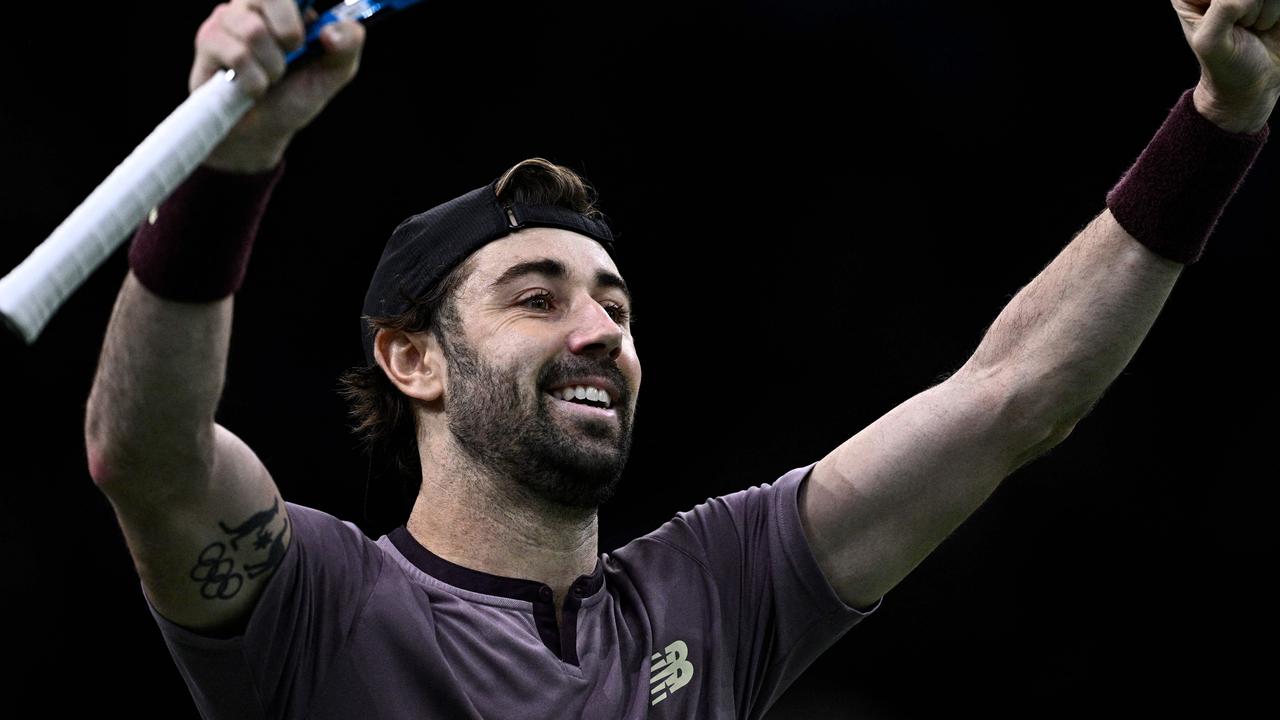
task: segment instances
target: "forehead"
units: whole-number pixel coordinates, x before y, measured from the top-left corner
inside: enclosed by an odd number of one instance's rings
[[[478,296],[488,293],[491,285],[516,265],[530,261],[548,259],[558,261],[571,277],[593,283],[602,271],[621,277],[614,261],[598,242],[582,234],[558,228],[535,227],[523,229],[486,245],[474,253],[475,269],[468,283],[469,293]]]

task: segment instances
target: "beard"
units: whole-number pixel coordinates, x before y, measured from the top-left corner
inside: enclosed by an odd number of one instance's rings
[[[627,384],[614,361],[573,356],[546,369],[533,389],[522,389],[517,375],[488,363],[456,334],[443,343],[448,365],[448,427],[459,446],[473,462],[540,499],[568,509],[594,509],[613,497],[629,455],[631,442],[631,419],[627,414]],[[562,379],[584,375],[609,377],[619,389],[621,397],[611,398],[617,419],[581,417],[553,406],[557,402],[544,390]]]

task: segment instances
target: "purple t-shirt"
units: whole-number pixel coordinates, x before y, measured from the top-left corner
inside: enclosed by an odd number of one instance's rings
[[[880,607],[883,597],[865,612],[845,605],[826,581],[803,535],[797,504],[797,491],[814,464],[787,472],[776,481],[709,500],[611,553],[601,553],[593,574],[578,578],[565,599],[560,623],[555,617],[549,588],[539,582],[494,576],[458,566],[430,553],[401,528],[373,542],[354,525],[312,508],[286,503],[294,534],[290,545],[256,605],[243,635],[225,640],[201,636],[151,611],[203,717],[235,719],[528,718],[760,718],[804,669],[853,626]]]

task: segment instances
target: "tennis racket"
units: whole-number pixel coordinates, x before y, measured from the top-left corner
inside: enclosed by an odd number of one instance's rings
[[[122,163],[20,264],[0,280],[0,319],[29,345],[35,342],[51,318],[77,288],[116,250],[140,223],[196,169],[254,103],[235,80],[233,71],[222,70],[204,83],[148,135]],[[321,29],[330,23],[350,19],[366,22],[376,15],[383,16],[415,4],[421,0],[344,0],[308,25],[305,44],[286,57],[290,66],[321,51],[319,39]],[[299,0],[299,8],[306,9],[315,0]]]

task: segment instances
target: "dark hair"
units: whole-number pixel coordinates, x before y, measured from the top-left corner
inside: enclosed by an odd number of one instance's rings
[[[603,218],[604,214],[596,205],[596,193],[587,181],[572,170],[541,158],[531,158],[518,163],[503,174],[496,185],[496,196],[502,202],[513,200],[530,205],[554,205],[570,209],[593,219]]]
[[[413,402],[397,389],[377,362],[368,366],[352,368],[340,375],[338,392],[351,405],[348,414],[353,420],[352,431],[360,437],[363,450],[371,460],[384,463],[401,482],[405,500],[411,502],[417,492],[422,473],[417,442],[417,425]],[[594,218],[604,217],[598,206],[594,189],[574,171],[541,158],[532,158],[520,162],[503,173],[495,187],[498,201],[515,200],[526,204],[558,205]],[[452,360],[450,337],[462,333],[462,325],[457,307],[458,291],[475,268],[474,253],[455,268],[423,296],[411,299],[409,309],[396,316],[362,317],[374,333],[381,329],[431,333],[441,343],[447,359]]]

